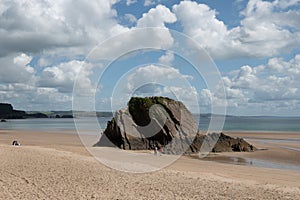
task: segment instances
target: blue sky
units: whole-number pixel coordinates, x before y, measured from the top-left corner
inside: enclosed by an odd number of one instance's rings
[[[94,110],[114,110],[125,106],[130,96],[147,96],[158,95],[167,96],[181,100],[193,111],[207,112],[218,111],[212,108],[226,107],[227,114],[240,115],[270,115],[299,116],[300,110],[300,0],[201,0],[196,1],[146,0],[108,0],[74,1],[69,0],[47,1],[36,0],[20,1],[16,0],[8,1],[0,1],[0,102],[12,103],[16,109],[33,110],[64,110],[77,109]],[[212,59],[209,65],[205,60],[198,59],[200,70],[215,73],[214,77],[203,77],[185,56],[194,59],[199,55],[204,53]],[[198,53],[189,57],[189,51],[193,48],[187,43],[182,43],[184,36],[199,46]],[[141,48],[132,52],[123,52],[130,47]],[[160,31],[150,30],[149,27],[162,29]],[[73,91],[75,82],[79,91]],[[145,28],[149,31],[138,31]],[[182,33],[182,37],[174,32]]]

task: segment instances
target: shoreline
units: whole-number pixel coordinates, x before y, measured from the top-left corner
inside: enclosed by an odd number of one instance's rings
[[[278,164],[295,165],[300,167],[300,149],[300,143],[297,142],[300,140],[300,135],[281,132],[263,132],[265,133],[257,132],[224,132],[223,133],[232,137],[239,137],[244,139],[258,148],[260,150],[253,152],[232,152],[210,153],[205,160],[209,160],[218,163],[225,163],[233,165],[250,165],[242,161],[242,159],[247,160],[260,160],[263,162],[277,163]],[[11,145],[12,140],[17,140],[24,146],[34,146],[49,147],[57,149],[68,150],[73,151],[77,148],[82,148],[81,153],[84,152],[85,155],[90,155],[90,149],[91,145],[86,148],[83,144],[87,138],[91,137],[96,142],[95,135],[79,135],[76,131],[33,131],[23,130],[25,131],[17,130],[0,130],[0,144],[5,145]],[[231,161],[239,158],[241,162]],[[145,151],[136,151],[140,153]],[[212,158],[211,155],[215,155]],[[253,166],[257,166],[254,163]]]

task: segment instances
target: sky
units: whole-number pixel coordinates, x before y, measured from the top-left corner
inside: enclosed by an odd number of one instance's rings
[[[257,115],[300,116],[300,0],[200,0],[196,1],[162,0],[96,0],[84,1],[62,0],[0,0],[0,102],[11,103],[15,109],[44,111],[49,110],[84,110],[113,111],[124,107],[131,96],[167,96],[184,102],[192,112],[209,113],[225,112],[232,115]]]

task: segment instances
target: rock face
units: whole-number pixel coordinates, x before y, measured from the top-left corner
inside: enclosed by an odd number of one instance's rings
[[[160,147],[164,147],[164,152],[176,154],[185,152],[189,147],[198,131],[198,127],[192,115],[184,105],[183,103],[164,97],[148,97],[144,98],[134,97],[129,101],[127,109],[117,111],[113,119],[107,123],[107,127],[100,140],[95,146],[109,145],[109,141],[119,148],[131,150],[138,150],[153,149],[155,146]]]
[[[245,141],[244,139],[240,138],[233,138],[229,136],[222,133],[211,133],[213,134],[203,135],[198,134],[192,144],[189,152],[196,152],[208,150],[212,152],[248,152],[257,150],[254,146]]]
[[[205,150],[216,152],[241,151],[248,151],[255,150],[255,148],[242,139],[238,139],[232,138],[221,133],[219,134],[215,133],[207,135],[200,135],[198,132],[198,127],[193,116],[184,105],[183,103],[164,97],[148,97],[144,98],[134,97],[130,99],[127,108],[117,111],[112,120],[107,123],[107,127],[100,140],[94,146],[116,146],[122,149],[129,150],[146,150],[163,147],[163,152],[171,154],[193,153]]]

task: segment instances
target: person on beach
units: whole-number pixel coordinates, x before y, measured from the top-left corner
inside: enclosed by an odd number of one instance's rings
[[[253,151],[255,151],[253,149],[253,145],[250,145],[250,150]]]
[[[163,147],[162,146],[158,148],[160,149],[158,150],[159,152],[160,157],[161,156],[163,152]]]
[[[158,152],[157,146],[155,146],[154,151],[154,155],[157,156],[157,152]]]
[[[12,144],[14,146],[20,146],[20,143],[16,140],[14,140]]]

